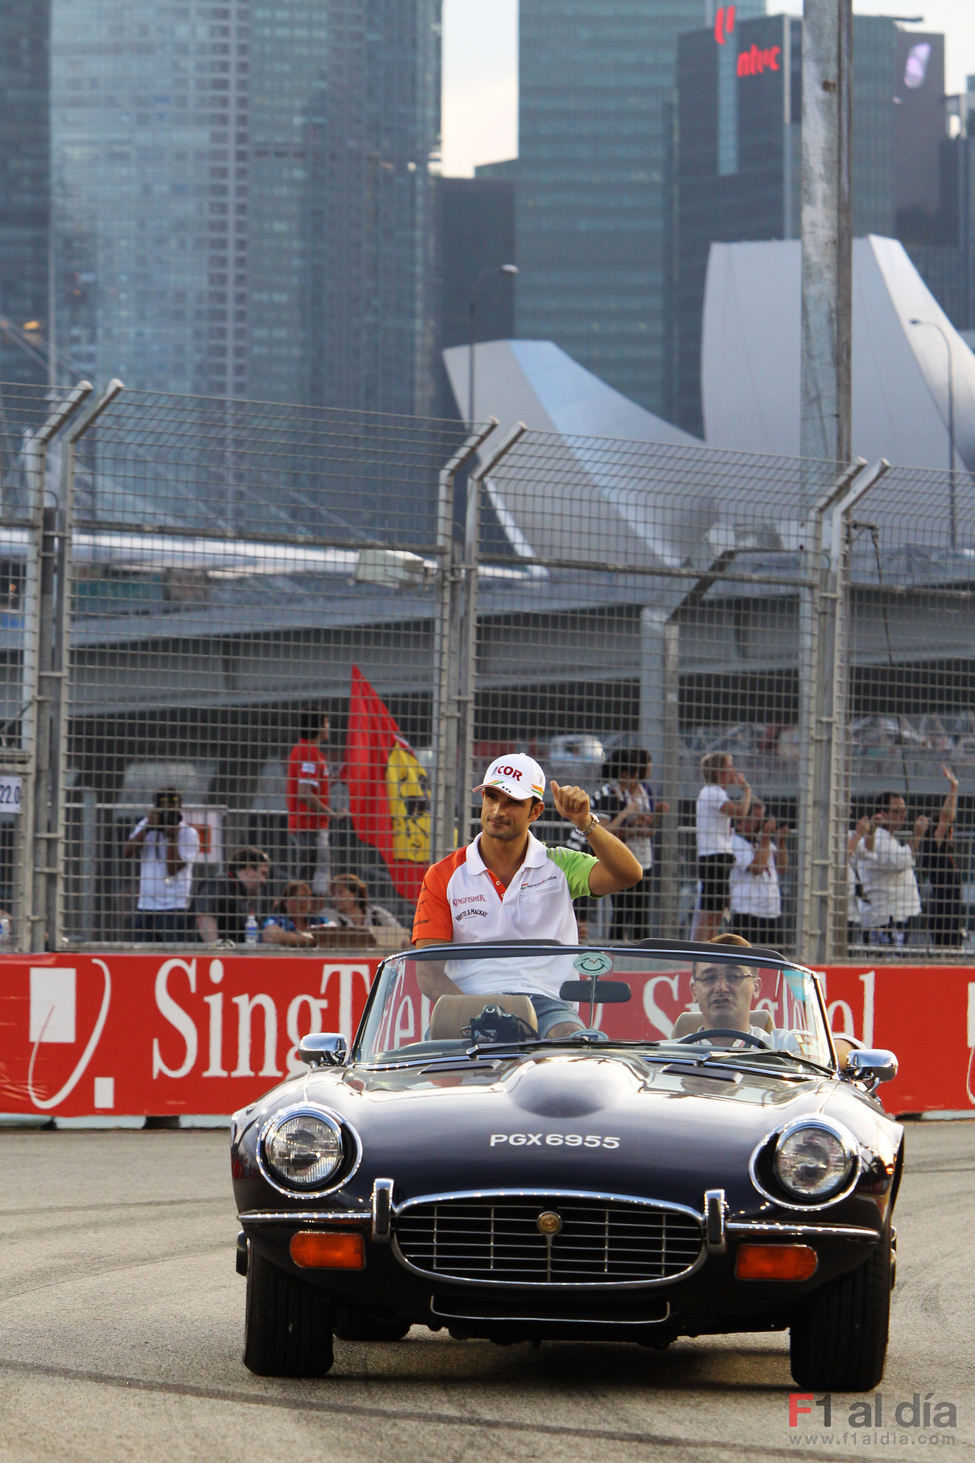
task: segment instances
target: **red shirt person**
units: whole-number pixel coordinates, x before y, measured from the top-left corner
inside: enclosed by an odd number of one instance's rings
[[[324,749],[328,746],[330,727],[328,714],[316,710],[306,718],[299,741],[292,747],[288,759],[286,789],[290,854],[290,878],[308,883],[320,892],[328,887],[329,875],[328,827],[330,815],[328,766]]]

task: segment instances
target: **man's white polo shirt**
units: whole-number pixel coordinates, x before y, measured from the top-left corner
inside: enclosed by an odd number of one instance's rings
[[[506,889],[484,864],[479,848],[480,837],[432,866],[424,877],[413,926],[413,940],[432,939],[446,943],[469,944],[499,940],[546,939],[569,945],[578,943],[578,930],[571,900],[589,895],[589,871],[598,860],[591,854],[563,847],[549,848],[529,832],[526,859]],[[526,960],[519,980],[512,981],[510,963],[505,961],[504,988],[508,991],[545,992],[557,996],[560,982],[573,972],[549,967],[552,961]],[[497,974],[491,963],[480,961],[465,968],[461,962],[450,962],[449,973],[463,992],[478,993],[497,989]]]
[[[413,937],[463,945],[498,940],[547,939],[563,944],[577,944],[578,931],[571,900],[589,895],[589,871],[598,860],[591,854],[562,847],[549,848],[530,833],[525,861],[506,889],[485,866],[479,850],[480,834],[471,844],[439,861],[426,872],[419,897],[413,928]],[[463,982],[464,991],[493,990],[488,969],[482,970],[487,984]],[[526,990],[538,990],[538,978],[526,984]],[[512,990],[509,967],[506,988]]]

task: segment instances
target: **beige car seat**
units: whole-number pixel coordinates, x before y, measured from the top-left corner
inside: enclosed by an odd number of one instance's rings
[[[486,1006],[498,1006],[502,1011],[519,1018],[529,1026],[533,1032],[537,1032],[538,1025],[535,1011],[528,994],[508,994],[507,993],[445,994],[438,998],[431,1013],[429,1036],[431,1040],[458,1039],[464,1035],[464,1029]]]

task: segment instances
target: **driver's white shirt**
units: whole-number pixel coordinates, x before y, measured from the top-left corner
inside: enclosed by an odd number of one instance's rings
[[[799,1043],[795,1032],[782,1028],[774,1028],[770,1033],[766,1028],[750,1025],[748,1035],[760,1041],[764,1047],[774,1050],[796,1053],[799,1051]],[[702,1044],[714,1045],[709,1039],[703,1037]],[[735,1045],[733,1042],[727,1049],[732,1051]],[[742,1048],[747,1047],[749,1043],[742,1041]]]

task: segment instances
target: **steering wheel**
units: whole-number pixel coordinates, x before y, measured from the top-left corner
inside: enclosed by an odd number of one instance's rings
[[[702,1028],[677,1039],[678,1044],[692,1044],[703,1039],[718,1036],[731,1037],[763,1050],[769,1050],[769,1044],[747,1032],[738,1029],[726,1028]]]

